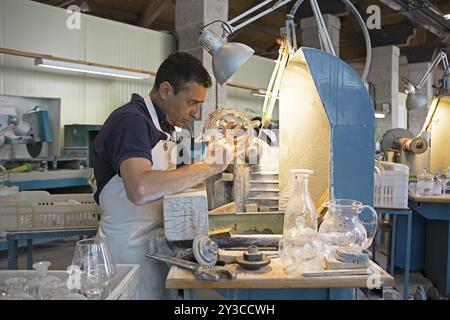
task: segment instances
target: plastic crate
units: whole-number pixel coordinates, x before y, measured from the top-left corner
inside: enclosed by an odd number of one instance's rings
[[[137,293],[139,265],[123,264],[117,264],[117,273],[111,281],[109,288],[109,292],[105,300],[137,300]],[[28,270],[5,270],[0,272],[0,286],[4,286],[6,279],[14,277],[23,277],[29,280],[36,276],[36,271]],[[68,273],[65,271],[48,270],[48,274],[59,278],[64,281],[68,279]]]
[[[96,228],[100,219],[101,210],[94,200],[92,194],[71,194],[53,195],[43,191],[27,191],[0,198],[0,231],[5,231],[9,232],[20,231],[57,230],[72,229]]]
[[[409,177],[407,173],[399,171],[390,170],[386,170],[376,174],[375,173],[374,202],[374,206],[379,208],[408,209],[408,183]]]

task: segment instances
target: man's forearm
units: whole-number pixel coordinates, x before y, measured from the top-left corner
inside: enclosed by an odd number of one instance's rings
[[[159,199],[166,195],[177,193],[194,186],[202,182],[218,172],[211,166],[203,163],[199,164],[186,165],[176,170],[166,171],[154,171],[150,170],[145,172],[139,180],[137,184],[139,189],[138,192],[139,194],[138,205],[142,205]]]

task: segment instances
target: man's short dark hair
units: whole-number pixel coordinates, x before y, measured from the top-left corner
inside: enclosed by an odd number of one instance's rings
[[[184,88],[187,83],[193,81],[209,89],[212,85],[211,77],[200,61],[193,56],[185,52],[175,52],[165,59],[158,69],[153,89],[158,90],[161,83],[168,81],[174,88],[174,93],[176,94]]]

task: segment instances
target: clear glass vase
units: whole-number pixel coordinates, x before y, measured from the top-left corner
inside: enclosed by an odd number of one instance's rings
[[[287,274],[295,275],[299,275],[306,271],[319,271],[324,269],[324,246],[316,231],[308,227],[303,226],[289,229],[279,242],[279,253],[281,261]]]
[[[292,196],[289,201],[288,201],[284,219],[283,235],[285,235],[290,229],[303,226],[310,228],[315,231],[317,231],[317,215],[314,203],[309,193],[308,186],[308,178],[313,172],[312,170],[302,169],[291,170],[293,191],[289,191]]]

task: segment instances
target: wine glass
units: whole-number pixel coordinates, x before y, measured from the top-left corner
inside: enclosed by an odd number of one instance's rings
[[[77,242],[74,255],[72,261],[72,266],[76,272],[70,276],[68,281],[74,281],[76,286],[79,286],[81,293],[91,300],[97,300],[105,297],[109,283],[117,272],[116,266],[113,261],[109,247],[104,238],[90,238]]]

